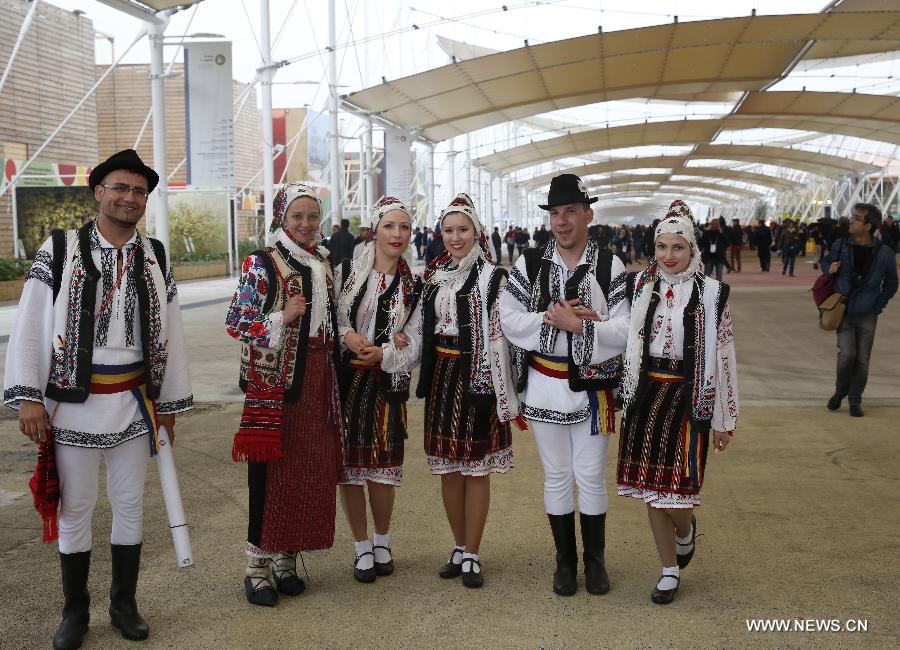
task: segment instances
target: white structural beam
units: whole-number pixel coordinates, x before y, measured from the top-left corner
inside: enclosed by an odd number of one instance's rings
[[[338,108],[339,102],[337,84],[337,40],[335,0],[329,0],[329,60],[328,66],[330,101],[331,149],[330,180],[331,202],[331,224],[339,224],[342,218],[341,199],[341,184],[343,161],[341,154]]]
[[[37,10],[39,4],[39,0],[33,0],[32,5],[27,14],[20,28],[18,36],[4,70],[2,77],[0,77],[0,91],[1,93],[13,66],[15,59],[29,29]]]
[[[260,34],[259,43],[262,59],[260,68],[261,114],[262,139],[261,146],[263,173],[264,211],[267,234],[274,219],[274,168],[273,149],[274,143],[272,109],[272,85],[274,74],[271,51],[269,0],[260,0]],[[267,237],[272,238],[270,233]]]

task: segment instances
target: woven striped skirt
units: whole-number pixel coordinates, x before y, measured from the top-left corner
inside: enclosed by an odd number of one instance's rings
[[[347,429],[343,444],[344,456],[343,484],[362,484],[368,481],[398,486],[402,479],[407,416],[405,404],[388,404],[385,399],[384,377],[380,370],[380,365],[367,365],[352,359],[344,369],[347,389],[343,398],[343,408]]]
[[[500,423],[497,414],[496,398],[492,396],[471,404],[468,395],[468,377],[462,376],[458,341],[456,337],[437,336],[434,374],[425,406],[425,429],[424,446],[432,473],[437,474],[459,471],[465,474],[482,475],[495,472],[504,473],[512,467],[511,431],[508,423]]]
[[[628,412],[621,436],[617,469],[617,480],[620,495],[638,498],[659,507],[688,507],[699,503],[698,495],[702,484],[710,434],[698,432],[689,420],[689,387],[684,378],[681,361],[651,357],[648,370],[646,388],[640,399]]]

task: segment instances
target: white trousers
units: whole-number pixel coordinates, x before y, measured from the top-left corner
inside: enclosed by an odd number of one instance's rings
[[[608,496],[605,483],[605,464],[610,437],[603,435],[591,436],[591,426],[589,418],[580,424],[564,425],[530,421],[544,469],[544,500],[547,513],[553,515],[563,515],[575,511],[573,482],[577,483],[579,495],[578,502],[580,512],[586,515],[598,515],[608,512]]]
[[[88,551],[92,546],[91,522],[98,492],[98,476],[101,457],[105,459],[107,471],[107,491],[112,510],[111,544],[132,545],[141,543],[143,534],[143,494],[149,455],[149,444],[147,436],[143,435],[108,449],[87,448],[56,444],[55,453],[60,485],[61,501],[58,520],[59,548],[60,553],[74,553]]]

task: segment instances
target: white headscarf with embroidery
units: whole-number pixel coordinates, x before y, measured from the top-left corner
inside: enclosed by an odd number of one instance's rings
[[[374,267],[376,253],[374,239],[377,235],[378,226],[382,218],[391,211],[400,211],[404,213],[411,219],[411,212],[398,198],[386,196],[376,203],[370,222],[370,229],[369,240],[363,245],[363,249],[359,256],[355,259],[349,272],[343,283],[338,305],[340,313],[350,320],[350,311],[355,300],[372,271]],[[402,287],[404,296],[411,292],[413,279],[405,260],[401,257],[398,263],[397,272],[401,274]]]
[[[662,274],[668,282],[675,284],[686,281],[691,281],[696,277],[702,263],[697,238],[697,229],[691,211],[684,201],[674,200],[666,215],[657,226],[654,236],[654,242],[661,234],[675,234],[685,239],[691,249],[691,259],[686,268],[678,274],[670,274],[660,270],[655,259],[639,274],[635,284],[624,364],[622,387],[626,408],[635,395],[638,382],[645,341],[647,333],[643,331],[655,284]]]
[[[465,193],[459,193],[454,199],[441,213],[440,222],[442,233],[444,229],[443,224],[447,215],[454,213],[460,213],[466,216],[472,223],[475,234],[475,243],[467,255],[454,266],[454,261],[447,251],[435,260],[432,268],[426,270],[424,277],[425,281],[434,285],[440,285],[448,283],[468,274],[473,266],[481,259],[489,262],[491,258],[488,250],[483,228],[471,198]]]

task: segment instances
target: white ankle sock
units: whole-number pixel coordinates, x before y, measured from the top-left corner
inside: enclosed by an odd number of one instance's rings
[[[450,562],[453,564],[458,565],[462,563],[462,559],[465,553],[465,546],[455,546],[453,551],[451,555]]]
[[[385,549],[390,548],[390,533],[382,534],[375,533],[373,542],[375,558],[375,562],[382,564],[392,561],[391,552]]]
[[[678,579],[680,572],[678,565],[671,567],[662,567],[662,575],[657,585],[657,589],[662,590],[668,590],[675,589],[678,585]]]
[[[272,561],[272,571],[274,576],[279,580],[283,580],[290,576],[297,576],[296,565],[296,553],[279,552]]]
[[[374,568],[374,558],[371,554],[373,549],[372,542],[368,540],[364,540],[359,542],[355,542],[355,546],[356,556],[360,558],[356,563],[356,568],[363,570]],[[364,552],[369,554],[363,556]]]
[[[676,553],[679,555],[685,555],[691,552],[694,548],[694,544],[692,540],[693,534],[693,523],[691,529],[687,536],[684,538],[678,537],[676,532]]]
[[[462,558],[463,570],[466,570],[466,560],[474,560],[475,562],[469,563],[469,571],[476,573],[480,573],[480,566],[476,563],[479,559],[478,554],[475,554],[464,552]]]

